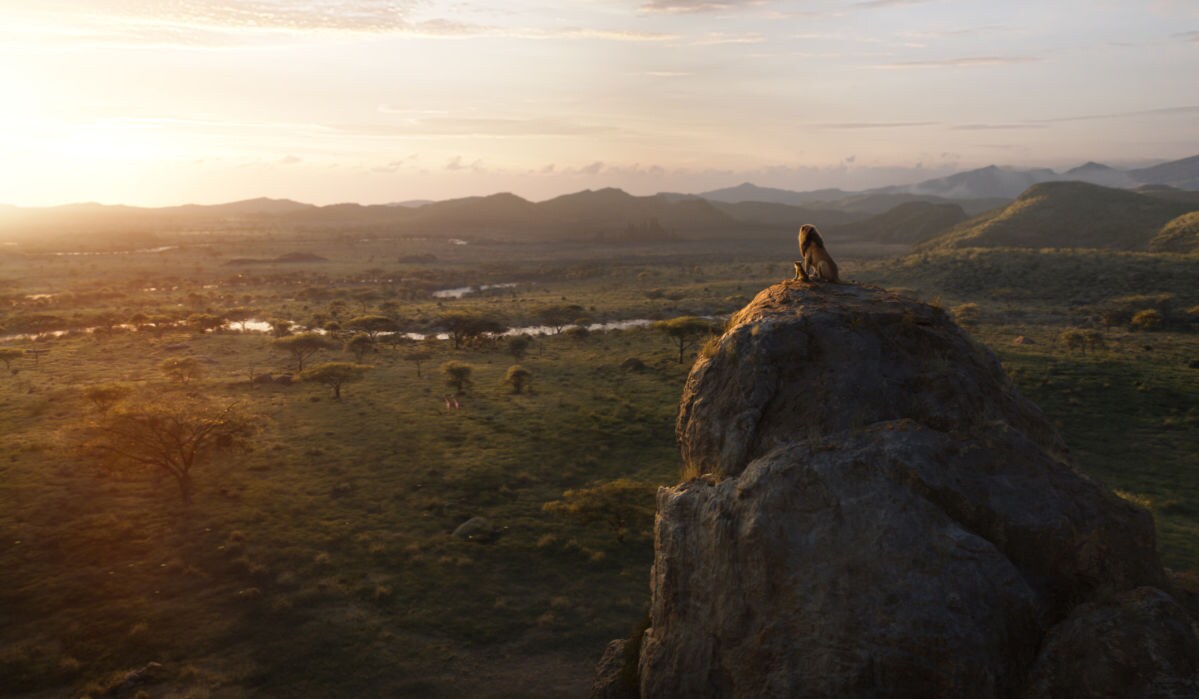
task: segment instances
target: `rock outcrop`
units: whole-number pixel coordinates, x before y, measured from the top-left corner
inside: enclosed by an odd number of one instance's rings
[[[659,491],[649,628],[640,639],[636,688],[643,697],[1027,697],[1072,696],[1193,696],[1199,640],[1194,621],[1164,590],[1170,586],[1157,558],[1152,517],[1073,469],[1063,443],[1038,409],[1015,392],[994,356],[967,336],[940,310],[872,288],[787,282],[766,289],[736,316],[714,350],[697,361],[686,384],[677,428],[685,470],[695,478]],[[614,672],[612,656],[596,684],[597,695],[622,696],[613,683],[633,674]]]

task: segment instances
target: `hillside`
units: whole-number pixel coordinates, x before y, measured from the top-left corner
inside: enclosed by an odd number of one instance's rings
[[[1013,198],[1031,186],[1039,183],[1059,179],[1057,173],[1048,169],[1018,170],[991,165],[986,167],[959,173],[945,177],[927,180],[911,185],[883,188],[875,191],[881,193],[903,193],[921,195],[931,195],[952,198]]]
[[[795,191],[757,186],[747,182],[737,186],[704,192],[696,195],[704,199],[726,203],[757,202],[775,203],[796,206],[818,202],[836,201],[853,193],[833,188],[808,191]]]
[[[1199,189],[1199,155],[1193,156],[1145,168],[1136,169],[1128,171],[1129,175],[1138,182],[1149,184],[1162,184],[1169,185],[1182,189]]]
[[[845,239],[860,240],[882,243],[899,243],[914,244],[923,242],[944,233],[968,218],[962,207],[956,204],[937,204],[920,201],[902,203],[886,212],[861,221],[830,228],[829,233]]]
[[[1178,252],[1182,253],[1199,252],[1199,211],[1192,211],[1170,221],[1150,240],[1149,249],[1155,252]]]
[[[744,223],[797,228],[804,223],[811,223],[821,228],[829,228],[861,220],[861,215],[841,210],[752,201],[733,203],[711,202],[715,208]]]
[[[1076,182],[1054,182],[1035,185],[1006,207],[965,222],[943,236],[926,242],[924,248],[964,247],[1101,248],[1121,250],[1147,250],[1150,241],[1165,223],[1189,211],[1199,209],[1197,205],[1169,201],[1141,194]]]

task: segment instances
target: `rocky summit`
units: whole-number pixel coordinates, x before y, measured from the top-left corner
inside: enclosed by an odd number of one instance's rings
[[[684,389],[677,429],[687,482],[659,490],[648,629],[628,642],[613,642],[597,670],[596,697],[1170,697],[1199,696],[1199,643],[1196,621],[1176,598],[1156,554],[1152,517],[1077,471],[1062,441],[1037,407],[1018,395],[993,354],[970,338],[941,310],[874,287],[793,282],[768,287],[731,319],[727,332],[697,360]]]

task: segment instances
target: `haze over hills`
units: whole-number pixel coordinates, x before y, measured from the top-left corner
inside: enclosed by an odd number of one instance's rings
[[[579,191],[536,203],[507,192],[432,202],[417,200],[381,205],[339,204],[320,206],[284,199],[257,198],[217,205],[188,205],[158,208],[78,204],[38,209],[0,206],[0,233],[10,240],[109,232],[143,235],[172,231],[222,231],[251,233],[264,228],[299,231],[351,231],[400,236],[484,237],[505,240],[662,240],[680,237],[725,237],[768,236],[812,222],[831,233],[861,240],[913,243],[925,241],[955,226],[952,244],[1062,246],[1083,244],[1142,250],[1167,221],[1199,207],[1199,192],[1185,191],[1188,186],[1199,189],[1199,155],[1146,168],[1124,171],[1091,161],[1060,174],[1048,169],[1020,170],[990,166],[917,183],[852,193],[837,189],[795,192],[746,184],[696,195],[669,193],[638,197],[614,188]],[[1072,241],[1061,239],[1063,232],[1077,229],[1085,221],[1088,230]],[[1073,181],[1078,187],[1041,187]],[[982,215],[974,221],[962,222],[963,217]]]

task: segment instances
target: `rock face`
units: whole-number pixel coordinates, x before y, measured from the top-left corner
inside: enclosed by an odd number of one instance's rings
[[[766,289],[735,317],[713,353],[697,361],[686,384],[677,428],[686,471],[700,477],[659,491],[649,628],[642,638],[637,672],[643,697],[894,697],[1163,696],[1195,686],[1199,642],[1192,619],[1166,593],[1151,517],[1071,468],[1063,444],[1037,408],[1015,393],[992,353],[974,343],[939,310],[876,289],[788,282]],[[1151,639],[1152,649],[1137,650],[1138,639]]]

